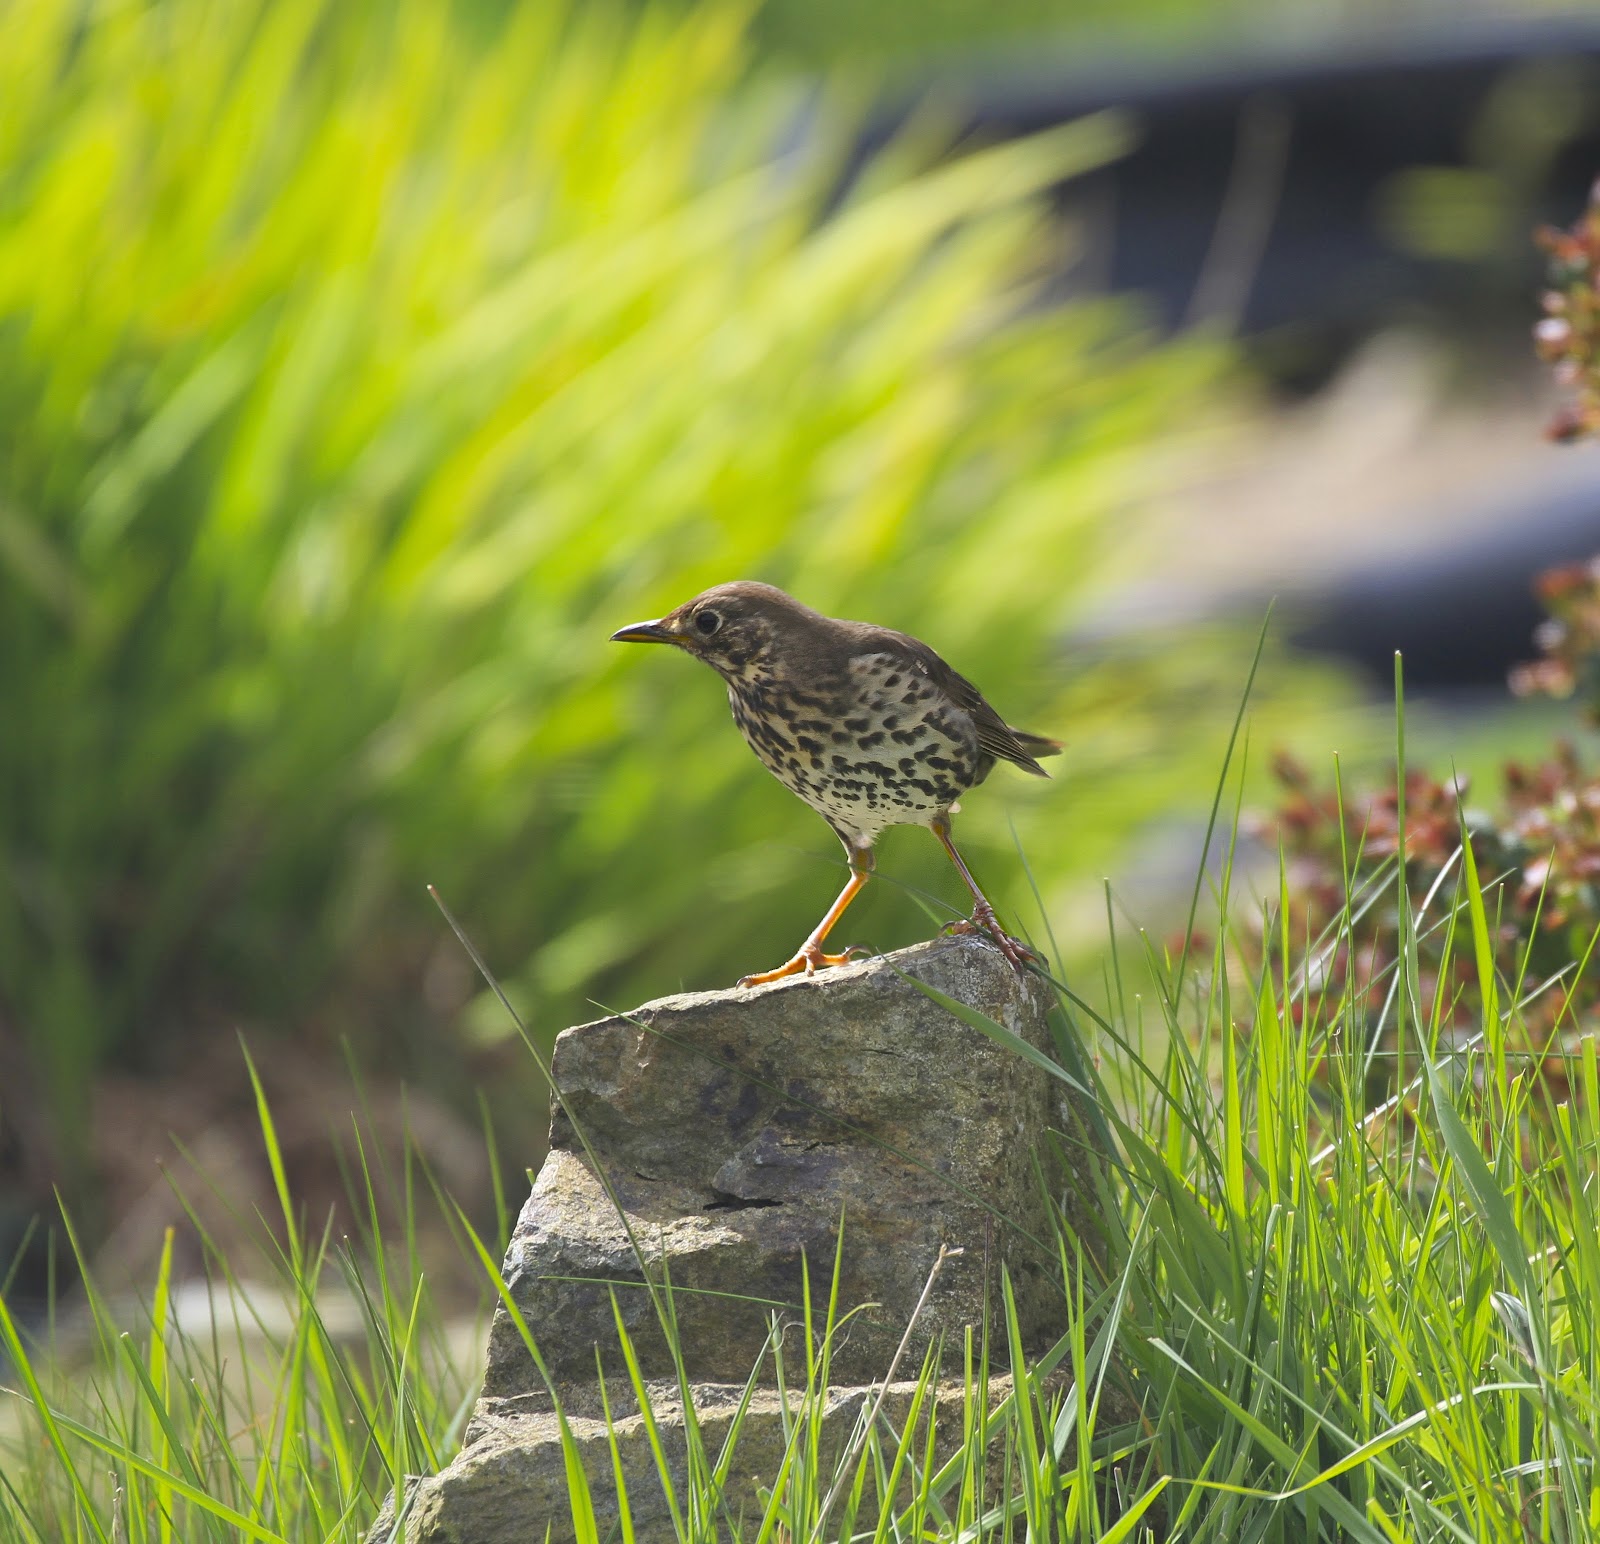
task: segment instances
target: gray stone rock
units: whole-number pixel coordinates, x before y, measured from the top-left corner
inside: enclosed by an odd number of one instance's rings
[[[899,1377],[914,1378],[928,1346],[942,1340],[954,1371],[967,1328],[1001,1323],[1001,1266],[1011,1274],[1026,1351],[1041,1351],[1066,1329],[1056,1250],[1057,1215],[1096,1253],[1096,1123],[1063,1097],[1064,1084],[927,997],[907,976],[971,1007],[1048,1053],[1053,993],[1021,975],[983,938],[956,935],[880,958],[750,990],[676,996],[563,1032],[555,1043],[552,1148],[520,1217],[504,1266],[511,1297],[532,1333],[596,1487],[615,1505],[596,1365],[603,1368],[640,1541],[672,1536],[620,1347],[616,1319],[625,1325],[645,1377],[680,1418],[675,1367],[660,1322],[668,1297],[686,1377],[705,1428],[725,1430],[735,1400],[777,1336],[784,1348],[786,1381],[805,1380],[801,1319],[807,1276],[817,1325],[825,1317],[837,1252],[839,1313],[852,1318],[831,1346],[829,1442],[849,1427],[916,1317]],[[484,1389],[459,1458],[442,1474],[414,1484],[404,1538],[481,1543],[570,1535],[551,1387],[537,1370],[514,1320],[502,1309],[491,1326]],[[740,1434],[741,1507],[757,1506],[756,1476],[772,1482],[782,1452],[784,1391],[760,1388]],[[942,1247],[949,1252],[920,1315],[914,1312]]]
[[[480,1424],[476,1438],[442,1474],[413,1481],[402,1531],[397,1532],[393,1497],[369,1533],[369,1544],[425,1540],[433,1544],[543,1544],[549,1525],[551,1544],[570,1544],[575,1535],[557,1416],[550,1413],[494,1417]],[[817,1460],[825,1475],[837,1464],[865,1412],[878,1405],[879,1428],[903,1432],[917,1388],[913,1381],[899,1380],[886,1387],[830,1387],[821,1408],[803,1415],[801,1394],[757,1387],[740,1418],[733,1456],[716,1505],[723,1538],[754,1538],[770,1489],[799,1430],[818,1426]],[[616,1461],[622,1466],[630,1519],[640,1544],[668,1544],[676,1538],[671,1509],[642,1415],[613,1416]],[[621,1539],[612,1442],[603,1418],[567,1415],[568,1427],[588,1481],[599,1538]],[[672,1385],[652,1384],[648,1389],[651,1411],[662,1434],[663,1459],[680,1511],[687,1509],[688,1467],[680,1394]],[[917,1458],[921,1461],[931,1403],[935,1422],[935,1464],[943,1464],[960,1445],[967,1389],[954,1379],[939,1382],[924,1403],[915,1433]],[[746,1390],[741,1386],[697,1384],[692,1392],[703,1449],[714,1463],[721,1457]],[[990,1379],[986,1401],[991,1409],[1011,1392],[1011,1379],[1002,1375]],[[875,1515],[876,1493],[869,1479],[862,1511]]]

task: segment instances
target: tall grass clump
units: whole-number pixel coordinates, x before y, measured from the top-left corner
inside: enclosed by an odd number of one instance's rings
[[[184,1231],[203,1251],[204,1273],[187,1277],[178,1266],[173,1228],[166,1230],[152,1284],[142,1300],[103,1294],[69,1216],[64,1229],[82,1285],[46,1322],[21,1319],[0,1281],[0,1539],[9,1544],[54,1544],[57,1540],[138,1541],[359,1540],[390,1486],[447,1461],[463,1430],[474,1389],[471,1352],[487,1323],[483,1313],[446,1315],[423,1269],[418,1227],[455,1227],[463,1252],[470,1248],[457,1211],[410,1148],[390,1170],[361,1122],[343,1135],[351,1188],[348,1231],[335,1232],[327,1218],[310,1218],[289,1187],[274,1117],[247,1057],[263,1143],[276,1190],[274,1212],[234,1219],[234,1248],[225,1254],[202,1220],[208,1176],[198,1164],[174,1188],[187,1214]]]
[[[936,121],[923,122],[840,192],[850,113],[749,72],[741,13],[722,5],[628,16],[606,4],[513,3],[493,25],[434,3],[9,0],[0,10],[0,693],[0,1026],[19,1103],[48,1114],[58,1177],[81,1150],[87,1093],[106,1064],[181,1062],[192,1035],[243,1019],[261,1029],[313,1024],[450,1079],[455,1063],[431,1050],[470,984],[434,962],[438,932],[421,883],[438,881],[547,1024],[682,983],[711,985],[778,956],[804,915],[766,901],[828,886],[826,833],[751,768],[710,681],[604,647],[609,631],[732,575],[769,578],[823,608],[922,630],[1029,722],[1070,733],[1078,752],[1056,786],[1063,809],[1031,845],[1052,875],[1099,863],[1143,815],[1191,787],[1181,726],[1205,708],[1219,655],[1200,647],[1059,672],[1051,642],[1086,603],[1154,475],[1153,441],[1202,417],[1214,350],[1149,347],[1110,305],[1036,303],[1067,238],[1041,195],[1125,143],[1109,118],[950,159]],[[925,923],[888,885],[861,916],[878,943]],[[1008,813],[996,797],[969,827],[977,848],[1003,840]]]
[[[1240,907],[1229,844],[1208,934],[1177,959],[1150,952],[1126,975],[1114,948],[1098,1041],[1135,1114],[1117,1121],[1127,1162],[1124,1355],[1143,1396],[1145,1428],[1130,1439],[1136,1472],[1167,1476],[1172,1536],[1203,1538],[1422,1540],[1584,1540],[1599,1531],[1600,1263],[1596,1184],[1600,1163],[1600,1094],[1593,1023],[1547,1009],[1556,990],[1577,1007],[1588,956],[1546,977],[1530,967],[1533,949],[1504,960],[1510,874],[1480,871],[1465,822],[1448,858],[1419,894],[1408,871],[1414,836],[1430,852],[1438,836],[1408,810],[1403,732],[1394,825],[1353,835],[1341,853],[1342,900],[1314,930],[1286,859],[1273,886]],[[1359,947],[1376,969],[1345,968]]]

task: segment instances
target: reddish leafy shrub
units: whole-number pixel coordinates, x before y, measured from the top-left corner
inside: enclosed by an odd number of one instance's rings
[[[1494,809],[1467,806],[1465,783],[1408,767],[1402,797],[1396,780],[1352,791],[1319,782],[1299,761],[1281,754],[1273,765],[1283,798],[1270,820],[1259,823],[1281,840],[1286,869],[1293,1014],[1335,1027],[1351,1023],[1329,1006],[1347,999],[1357,1007],[1369,1071],[1366,1095],[1375,1102],[1394,1092],[1414,1068],[1418,1046],[1400,1044],[1392,1001],[1401,949],[1398,860],[1403,842],[1406,890],[1417,925],[1417,1001],[1424,1017],[1439,1025],[1442,1044],[1465,1044],[1481,1028],[1482,1001],[1468,915],[1458,904],[1463,842],[1469,842],[1481,886],[1503,1008],[1516,997],[1507,1048],[1517,1055],[1514,1069],[1539,1076],[1554,1103],[1572,1096],[1571,1058],[1578,1040],[1600,1032],[1600,972],[1587,968],[1600,933],[1600,767],[1587,765],[1572,744],[1562,741],[1537,765],[1508,764]],[[1600,719],[1600,564],[1600,560],[1542,575],[1538,591],[1553,616],[1538,635],[1543,657],[1514,674],[1516,689],[1570,695],[1582,688],[1590,718]],[[1257,965],[1274,954],[1280,934],[1258,936],[1245,946]]]
[[[1596,184],[1585,212],[1570,228],[1542,227],[1535,234],[1535,240],[1550,256],[1549,287],[1541,298],[1545,315],[1534,328],[1535,346],[1541,357],[1552,365],[1558,382],[1574,391],[1574,400],[1561,410],[1546,430],[1551,439],[1566,443],[1600,434],[1600,183]]]

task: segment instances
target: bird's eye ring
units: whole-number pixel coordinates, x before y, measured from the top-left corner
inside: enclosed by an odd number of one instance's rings
[[[695,627],[702,636],[710,637],[720,630],[722,623],[721,615],[712,610],[703,610],[696,614],[694,621]]]

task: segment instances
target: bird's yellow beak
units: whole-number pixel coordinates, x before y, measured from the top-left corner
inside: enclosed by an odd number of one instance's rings
[[[660,620],[633,623],[612,634],[609,641],[679,644],[683,641],[680,634]]]

